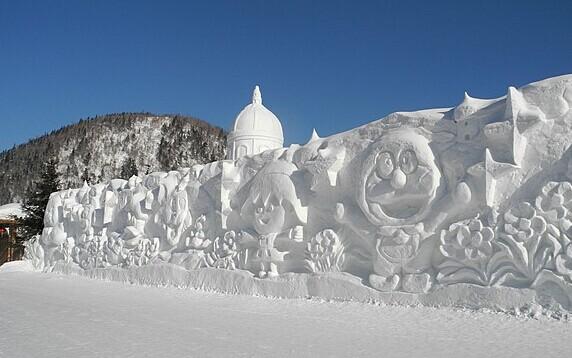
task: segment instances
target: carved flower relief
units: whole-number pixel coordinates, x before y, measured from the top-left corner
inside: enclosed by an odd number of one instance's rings
[[[450,226],[449,230],[443,230],[441,233],[441,242],[440,251],[445,257],[460,261],[483,262],[487,260],[492,256],[493,250],[491,242],[494,237],[494,232],[492,228],[483,226],[481,220],[474,218],[467,222],[455,223]]]
[[[572,243],[569,243],[567,247],[563,251],[561,254],[556,257],[555,261],[556,271],[563,276],[567,276],[570,281],[572,281]]]
[[[122,263],[125,257],[124,248],[124,243],[119,234],[117,233],[112,233],[109,237],[103,249],[104,251],[104,259],[108,264],[113,265],[118,265]]]
[[[221,237],[217,237],[214,241],[210,252],[207,253],[206,260],[206,264],[211,267],[234,270],[236,267],[235,259],[238,253],[237,240],[237,234],[233,231],[228,231]]]
[[[337,272],[342,271],[345,258],[344,249],[343,245],[335,231],[331,229],[325,229],[317,234],[307,243],[306,252],[306,267],[312,272]]]
[[[142,266],[148,264],[150,261],[150,259],[158,254],[158,246],[153,244],[149,239],[143,239],[139,240],[137,246],[128,252],[125,262],[127,266]]]
[[[74,262],[78,263],[82,269],[91,269],[99,267],[103,267],[104,263],[105,254],[103,249],[107,241],[107,236],[94,236],[92,239],[78,246],[74,246],[72,250],[70,255]]]
[[[495,264],[496,251],[495,240],[495,231],[497,214],[495,210],[484,215],[480,215],[475,218],[466,220],[452,224],[448,229],[441,232],[439,251],[446,259],[437,265],[438,270],[437,281],[447,284],[462,283],[472,283],[487,286],[492,283],[493,278],[489,269],[491,265]]]
[[[311,240],[307,245],[307,249],[309,254],[311,258],[316,260],[330,254],[334,251],[334,247],[338,244],[339,240],[337,239],[337,235],[331,229],[327,229],[318,235],[314,236]]]
[[[542,188],[541,193],[536,199],[535,205],[540,214],[550,222],[556,225],[566,233],[572,225],[572,184],[568,182],[549,182]]]
[[[496,275],[500,277],[504,275],[513,285],[527,286],[533,283],[540,272],[545,269],[554,270],[555,260],[561,250],[562,245],[559,239],[561,235],[560,231],[555,225],[546,222],[545,218],[539,215],[534,207],[529,203],[521,203],[505,212],[498,239],[498,244],[501,251],[500,255],[491,268],[491,272],[499,271]],[[510,272],[512,277],[506,276]]]
[[[64,261],[64,262],[68,263],[72,262],[72,255],[73,249],[75,245],[74,239],[71,237],[69,237],[61,244],[59,249],[61,254]]]
[[[194,225],[194,229],[190,231],[189,236],[185,238],[185,247],[196,250],[203,250],[207,248],[211,244],[211,240],[207,239],[205,233],[204,228],[206,224],[206,216],[201,214],[196,220]]]
[[[237,249],[236,234],[233,230],[225,233],[221,239],[217,241],[216,248],[221,254],[220,256],[223,257],[236,254]]]
[[[537,215],[536,211],[530,203],[524,202],[504,213],[504,229],[505,233],[511,235],[516,241],[525,243],[535,235],[540,235],[544,233],[547,226],[546,221],[542,217]]]

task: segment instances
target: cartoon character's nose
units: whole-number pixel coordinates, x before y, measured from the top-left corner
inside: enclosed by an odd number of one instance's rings
[[[405,185],[407,181],[407,178],[404,172],[399,168],[398,168],[394,171],[393,176],[391,182],[391,186],[395,189],[402,189]]]

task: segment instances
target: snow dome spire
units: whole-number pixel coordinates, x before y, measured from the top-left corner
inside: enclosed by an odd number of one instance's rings
[[[258,85],[256,85],[253,92],[252,101],[253,104],[262,104],[262,97],[260,89]]]
[[[270,149],[282,148],[284,140],[282,126],[278,118],[267,108],[262,103],[262,98],[260,89],[257,84],[254,88],[252,96],[252,102],[246,106],[237,116],[229,133],[227,139],[227,155],[228,159],[235,160],[246,155],[255,155]]]

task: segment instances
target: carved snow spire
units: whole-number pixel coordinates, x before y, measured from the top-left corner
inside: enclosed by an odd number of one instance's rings
[[[90,187],[86,180],[84,180],[83,185],[80,189],[78,193],[80,202],[81,201],[89,199],[88,198],[87,194],[90,190]]]
[[[518,121],[518,127],[521,132],[536,124],[541,121],[545,121],[546,117],[539,107],[533,105],[527,102],[523,95],[524,94],[514,87],[510,86],[507,93],[505,111],[505,117],[517,125]]]
[[[253,92],[252,101],[253,104],[262,104],[262,97],[260,89],[258,85],[256,85]]]
[[[454,117],[457,122],[466,118],[475,112],[476,110],[474,103],[473,104],[474,100],[465,90],[463,100],[454,110]]]
[[[519,100],[519,94],[517,90],[513,87],[511,85],[508,89],[506,100],[505,115],[509,120],[514,121],[515,121],[515,118],[518,113],[518,105],[517,101]]]
[[[321,139],[321,138],[318,134],[315,128],[313,128],[311,136],[308,142],[309,143],[313,142],[317,140]]]

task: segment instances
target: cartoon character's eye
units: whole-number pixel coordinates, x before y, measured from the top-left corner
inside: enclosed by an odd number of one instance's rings
[[[258,214],[262,214],[264,210],[263,207],[257,207],[255,210],[256,213]]]
[[[414,151],[410,150],[405,150],[407,151],[402,152],[400,156],[400,166],[402,170],[405,174],[410,174],[414,172],[417,168],[418,164],[418,160]]]
[[[379,177],[386,179],[392,174],[395,168],[393,154],[389,152],[382,152],[377,156],[376,167],[376,172]]]
[[[272,212],[274,209],[274,205],[272,204],[268,204],[267,209],[268,212]]]

